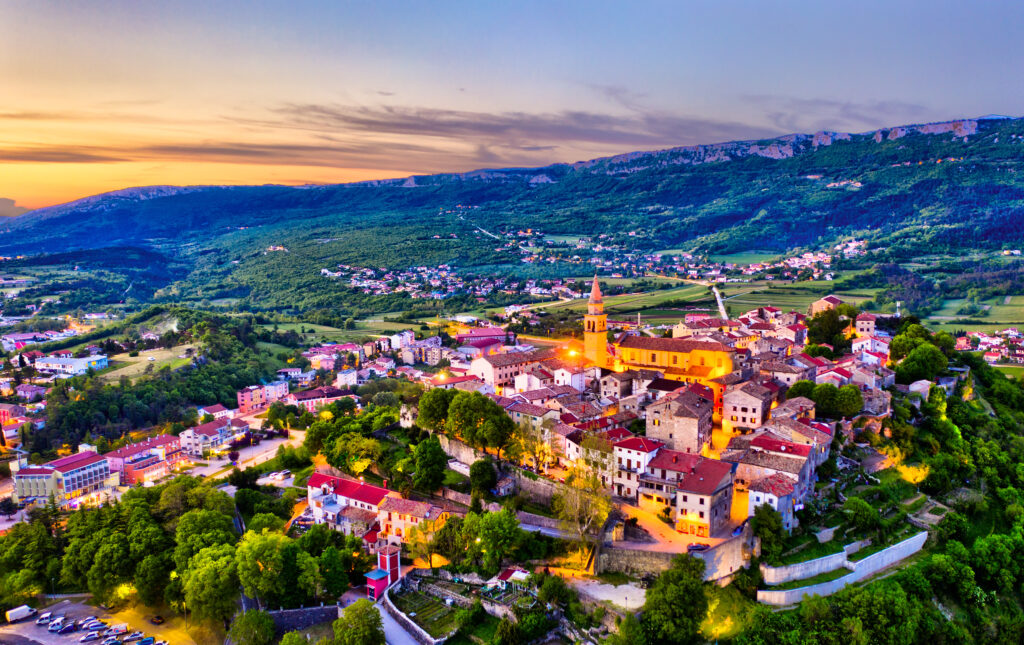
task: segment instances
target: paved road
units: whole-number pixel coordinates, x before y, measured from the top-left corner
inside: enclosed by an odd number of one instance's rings
[[[520,524],[520,528],[527,531],[539,533],[550,537],[566,539],[572,539],[575,537],[570,533],[561,529],[544,527],[527,524]]]

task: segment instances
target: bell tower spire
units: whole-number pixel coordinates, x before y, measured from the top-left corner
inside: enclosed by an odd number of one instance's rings
[[[598,366],[604,368],[608,366],[607,335],[607,317],[604,311],[603,299],[597,275],[595,274],[587,307],[587,312],[584,318],[584,353],[587,359]]]

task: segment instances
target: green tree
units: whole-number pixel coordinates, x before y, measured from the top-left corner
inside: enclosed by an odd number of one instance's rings
[[[325,591],[328,597],[336,598],[341,596],[350,586],[351,561],[345,562],[340,551],[333,546],[328,546],[321,554],[319,560],[319,567],[323,582]]]
[[[140,600],[146,605],[152,606],[158,603],[163,599],[165,590],[169,581],[170,572],[173,568],[173,560],[169,552],[156,552],[147,556],[139,562],[135,569],[134,582]]]
[[[842,417],[847,418],[857,415],[863,408],[864,403],[860,389],[855,385],[849,384],[840,387],[837,393],[835,401],[836,412]]]
[[[826,418],[835,418],[837,415],[836,404],[836,400],[838,396],[838,389],[833,385],[826,383],[815,385],[811,398],[815,403],[816,414]]]
[[[175,564],[175,568],[179,571],[184,571],[188,566],[190,558],[204,548],[221,544],[235,543],[236,536],[231,518],[218,512],[205,510],[193,510],[183,515],[178,523],[175,535],[176,544],[173,557]]]
[[[284,548],[291,540],[283,535],[275,533],[257,534],[248,530],[239,543],[235,556],[236,567],[239,580],[247,595],[267,601],[277,598],[283,591],[281,583],[285,575]]]
[[[443,483],[447,467],[448,457],[442,448],[439,441],[436,437],[431,437],[419,443],[413,451],[415,462],[415,475],[413,481],[415,487],[423,491],[432,492],[437,490]]]
[[[847,515],[852,525],[859,531],[868,531],[876,529],[881,524],[881,519],[878,511],[867,502],[859,497],[852,496],[847,498],[843,505],[843,510]]]
[[[704,561],[684,553],[674,558],[670,569],[662,573],[647,592],[642,621],[650,642],[685,645],[701,643],[700,624],[707,614],[708,606],[703,577],[705,566]]]
[[[418,403],[418,410],[417,425],[433,433],[445,430],[449,407],[458,390],[438,388],[434,388],[423,394]]]
[[[571,533],[582,548],[591,542],[605,522],[611,510],[611,501],[609,492],[596,472],[586,467],[577,467],[567,480],[566,484],[552,502],[552,507],[565,530]]]
[[[258,610],[250,610],[243,613],[232,622],[229,633],[232,642],[238,645],[270,645],[274,642],[275,630],[274,621],[267,612]]]
[[[334,622],[333,627],[335,636],[334,645],[385,645],[385,636],[381,617],[376,606],[367,599],[360,599],[348,606],[340,617]]]
[[[248,523],[246,528],[255,533],[261,533],[265,530],[272,532],[279,532],[283,530],[285,524],[285,520],[271,513],[258,513]]]
[[[227,620],[235,613],[239,586],[235,561],[235,548],[229,544],[222,544],[202,549],[193,556],[183,578],[184,597],[187,609],[200,619]]]
[[[777,563],[781,555],[786,537],[786,532],[783,525],[781,514],[766,503],[757,506],[751,521],[751,527],[753,534],[761,540],[761,553],[764,560],[770,563]]]
[[[279,645],[308,645],[309,642],[304,633],[297,631],[290,632],[287,632],[282,638]]]
[[[483,494],[491,490],[497,484],[497,474],[493,465],[490,459],[480,459],[473,463],[470,468],[470,478],[471,490],[477,493]]]
[[[524,641],[524,637],[521,629],[517,623],[506,617],[501,619],[497,627],[495,635],[495,643],[498,645],[523,645]]]
[[[802,380],[797,381],[791,385],[786,394],[786,399],[791,399],[799,397],[811,398],[816,384],[810,380]]]
[[[929,343],[923,343],[911,351],[897,366],[896,370],[897,378],[903,383],[911,383],[918,380],[934,380],[938,374],[945,370],[948,364],[948,360],[941,350]]]

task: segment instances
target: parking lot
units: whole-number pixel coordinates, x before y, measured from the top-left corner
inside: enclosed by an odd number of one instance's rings
[[[108,625],[128,624],[128,634],[136,630],[158,641],[165,640],[171,645],[194,645],[194,641],[185,632],[183,618],[169,618],[163,625],[153,625],[148,620],[154,615],[143,608],[129,608],[111,613],[79,601],[64,600],[42,610],[64,614],[67,620],[76,620],[89,616],[95,616]],[[79,630],[63,635],[48,632],[46,626],[37,625],[34,617],[11,625],[7,624],[0,626],[0,645],[77,645],[82,637],[88,632]],[[102,638],[91,643],[102,643]]]

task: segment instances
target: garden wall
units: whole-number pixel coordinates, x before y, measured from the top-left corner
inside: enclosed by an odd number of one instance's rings
[[[340,605],[332,604],[323,606],[274,611],[267,611],[274,622],[276,632],[280,634],[296,630],[302,630],[321,623],[332,622],[341,616],[342,610]]]
[[[416,641],[422,645],[438,645],[446,641],[448,637],[443,637],[435,639],[394,606],[390,598],[392,588],[388,588],[385,593],[380,603],[384,610],[402,626]]]
[[[905,540],[876,553],[858,562],[845,561],[843,566],[851,570],[850,573],[834,580],[810,586],[784,590],[757,590],[757,600],[766,604],[781,606],[791,605],[801,601],[804,597],[816,595],[827,596],[835,593],[850,584],[866,578],[891,565],[897,563],[920,550],[927,539],[928,532],[921,532]]]
[[[650,573],[658,573],[668,570],[678,553],[639,549],[633,549],[604,545],[598,556],[595,573],[610,571],[640,576]],[[738,536],[729,539],[710,549],[691,554],[705,562],[705,580],[714,581],[727,578],[746,566],[747,560],[744,536]]]

